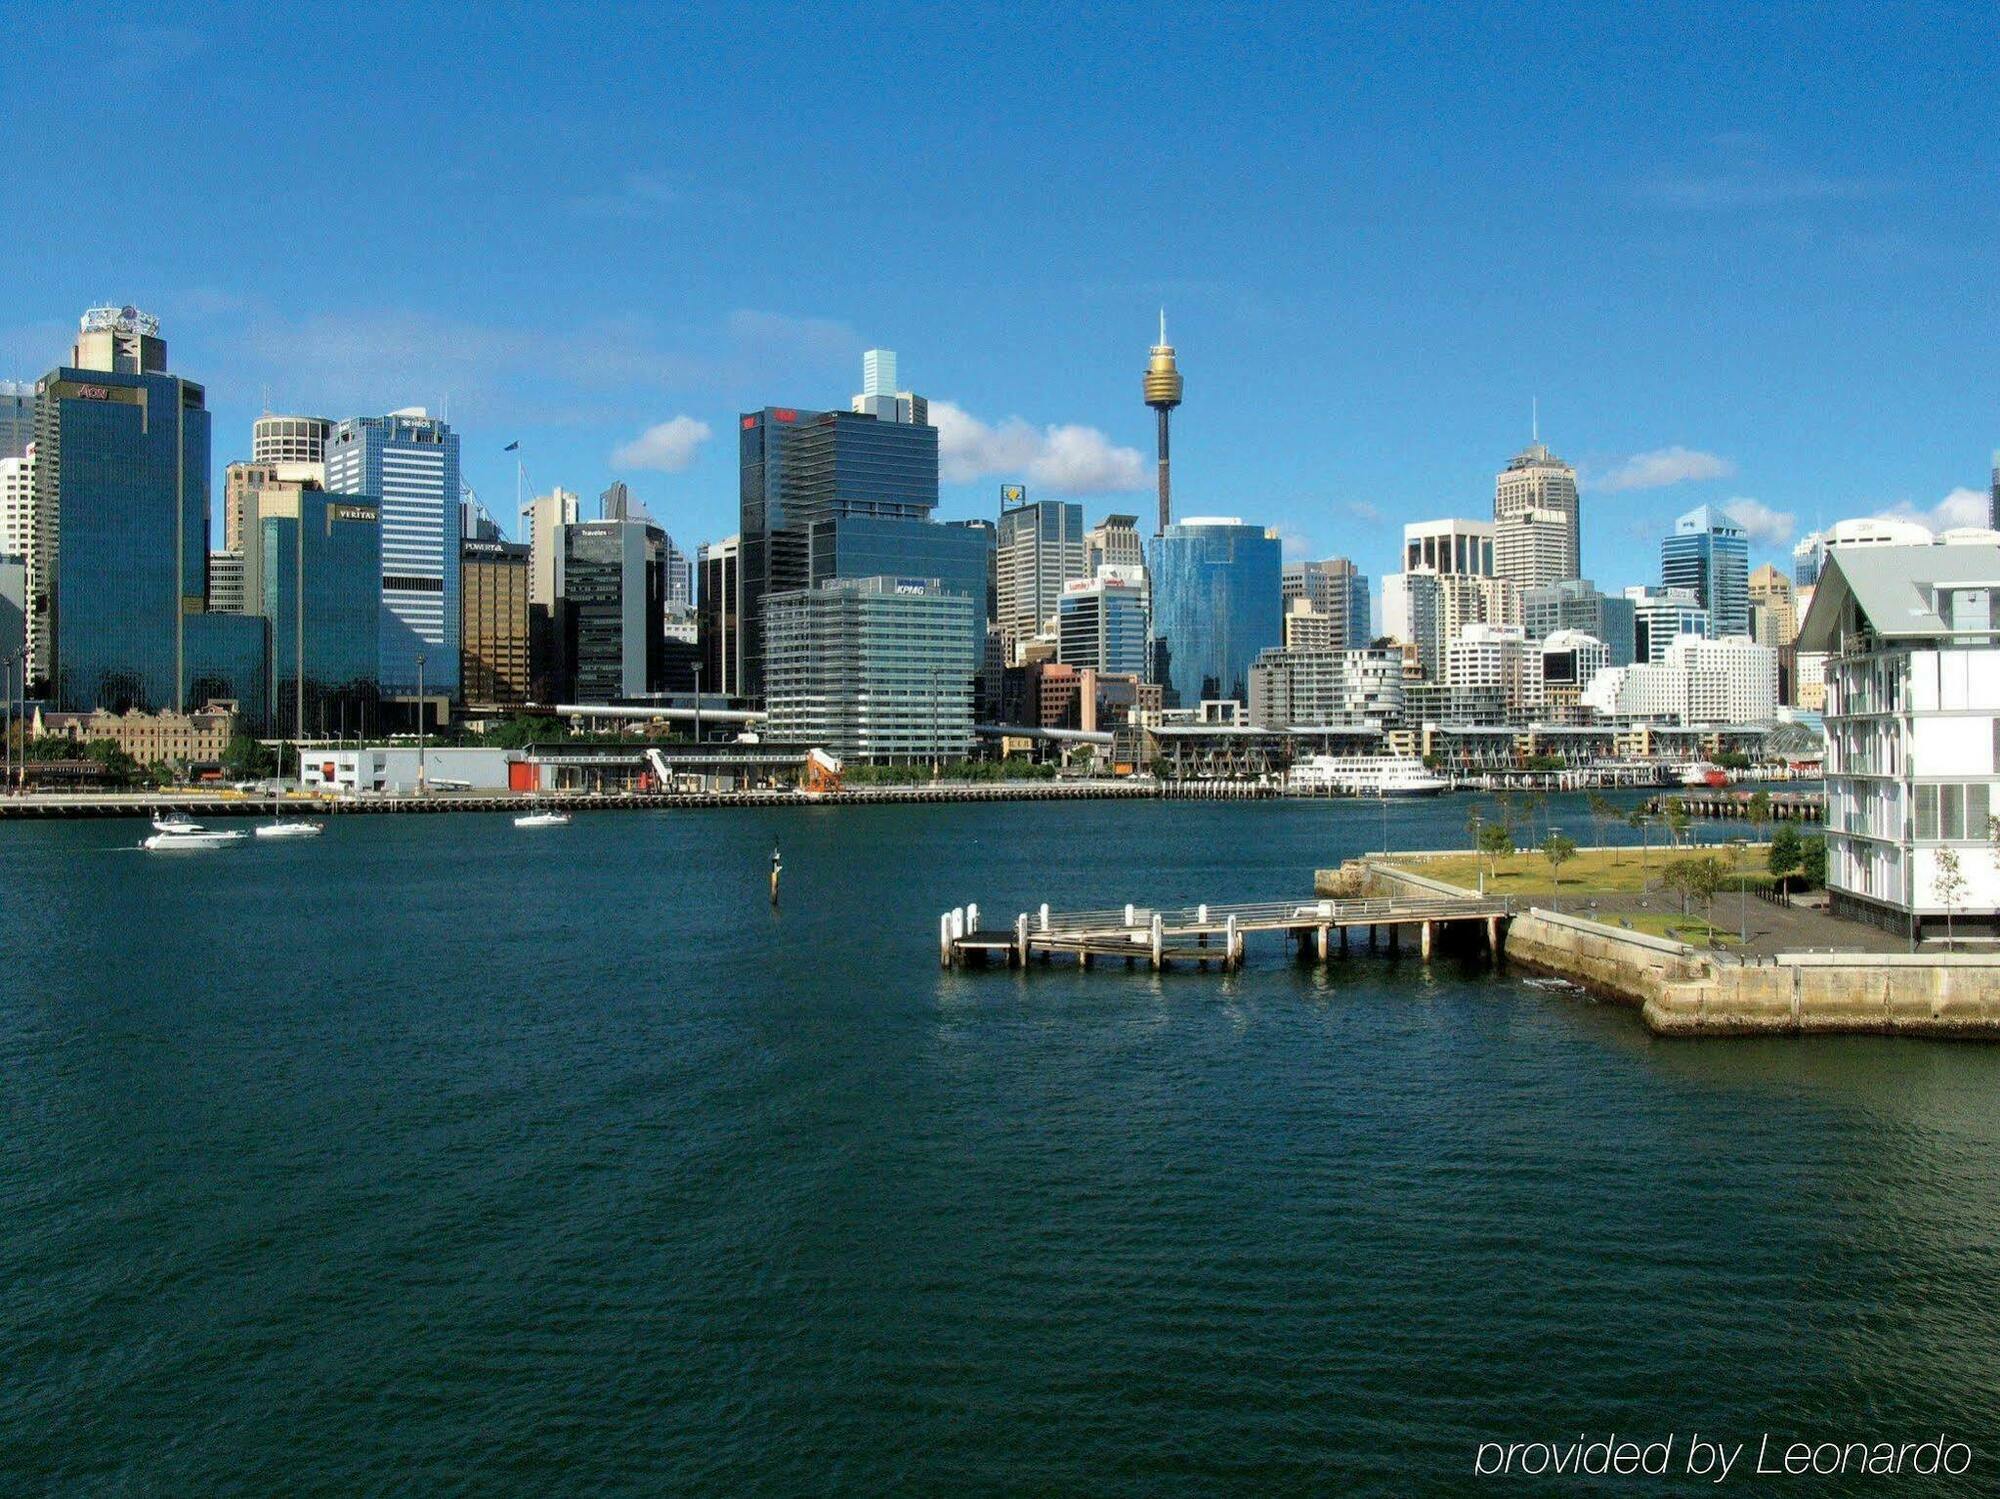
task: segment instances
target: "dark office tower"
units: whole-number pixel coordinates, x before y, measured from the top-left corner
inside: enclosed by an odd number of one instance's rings
[[[558,617],[570,692],[576,702],[600,704],[639,697],[663,687],[666,656],[663,613],[666,576],[665,534],[657,527],[641,521],[598,520],[562,527]]]
[[[262,726],[264,626],[255,616],[207,614],[210,425],[202,387],[165,372],[166,351],[154,319],[129,308],[86,313],[71,364],[49,372],[36,386],[35,536],[28,566],[30,677],[63,710],[190,711],[211,698],[235,698],[252,722]]]
[[[378,509],[371,500],[312,488],[297,487],[260,496],[254,541],[259,551],[260,598],[253,605],[269,626],[268,700],[274,733],[299,738],[324,735],[350,725],[364,731],[376,722],[381,530]]]
[[[703,691],[735,696],[740,694],[741,658],[741,578],[739,538],[732,536],[722,541],[704,544],[699,548],[698,577],[697,635],[704,669],[699,683]]]
[[[1145,403],[1157,412],[1158,535],[1164,533],[1171,520],[1171,494],[1169,442],[1170,414],[1182,401],[1183,382],[1177,366],[1174,348],[1167,343],[1163,308],[1160,314],[1160,340],[1150,351],[1150,360],[1143,384]]]
[[[764,690],[764,650],[761,603],[768,594],[796,590],[808,585],[807,535],[788,516],[784,492],[785,453],[803,424],[815,422],[822,413],[779,406],[740,416],[739,449],[740,483],[741,679],[738,691],[759,698]]]

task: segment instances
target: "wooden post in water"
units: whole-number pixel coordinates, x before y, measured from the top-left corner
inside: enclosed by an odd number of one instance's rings
[[[1015,950],[1013,957],[1017,966],[1025,970],[1029,960],[1029,918],[1024,911],[1018,915],[1015,927]]]
[[[1425,921],[1420,924],[1420,948],[1422,961],[1428,962],[1431,956],[1433,933],[1433,924],[1429,921]]]
[[[1149,931],[1151,963],[1152,970],[1156,972],[1162,971],[1164,966],[1163,947],[1163,923],[1161,915],[1157,911],[1152,914]]]
[[[951,920],[949,911],[940,915],[939,922],[940,944],[940,968],[948,968],[952,965],[953,953],[951,934]]]
[[[1498,933],[1498,917],[1489,915],[1485,921],[1489,956],[1497,963],[1503,954]]]
[[[1319,964],[1324,965],[1330,960],[1331,928],[1324,923],[1315,928],[1315,955]]]
[[[1226,918],[1225,931],[1227,958],[1226,967],[1233,968],[1240,967],[1242,960],[1242,935],[1238,930],[1236,914],[1232,913]]]

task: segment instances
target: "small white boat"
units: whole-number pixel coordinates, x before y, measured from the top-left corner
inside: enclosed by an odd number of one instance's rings
[[[152,825],[158,833],[180,833],[200,830],[200,825],[192,821],[186,814],[177,811],[158,814],[152,819]]]
[[[244,839],[246,835],[241,830],[210,830],[191,823],[183,827],[158,832],[142,841],[141,847],[150,851],[185,851],[221,847]]]
[[[571,815],[562,811],[546,810],[517,816],[514,820],[514,825],[519,828],[533,828],[567,826],[572,822]]]
[[[276,820],[270,823],[258,825],[254,830],[255,836],[261,838],[294,839],[318,836],[323,832],[323,824],[315,821],[297,820],[288,821]]]

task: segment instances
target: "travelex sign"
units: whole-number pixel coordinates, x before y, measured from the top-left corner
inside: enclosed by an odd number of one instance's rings
[[[1580,1433],[1574,1440],[1478,1443],[1472,1471],[1477,1477],[1533,1477],[1676,1476],[1718,1484],[1737,1479],[1800,1477],[1965,1475],[1975,1457],[1969,1444],[1941,1433],[1920,1441],[1891,1442],[1856,1438],[1797,1440],[1762,1432],[1753,1443],[1694,1433],[1683,1439],[1677,1433],[1653,1440],[1619,1438],[1615,1433],[1596,1439]]]

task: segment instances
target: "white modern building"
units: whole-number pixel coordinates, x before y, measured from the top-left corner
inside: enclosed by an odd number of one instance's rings
[[[1249,670],[1249,720],[1254,725],[1271,728],[1379,725],[1402,718],[1404,704],[1401,652],[1389,650],[1316,650],[1266,649]]]
[[[34,469],[34,445],[29,443],[23,456],[0,458],[0,555],[25,558],[29,555],[34,517],[33,491]]]
[[[1829,550],[1799,636],[1800,650],[1826,654],[1828,885],[1836,911],[1921,938],[1943,934],[1949,913],[1955,930],[2000,937],[2000,872],[1990,820],[2000,808],[2000,545],[1835,547]],[[1949,864],[1956,860],[1962,889],[1948,889]]]
[[[1712,640],[1693,635],[1681,635],[1669,646],[1665,665],[1689,673],[1688,718],[1694,723],[1743,725],[1775,722],[1778,697],[1777,651],[1743,636]]]
[[[1496,695],[1509,717],[1521,717],[1538,710],[1542,701],[1542,651],[1540,645],[1527,639],[1520,625],[1468,624],[1448,646],[1445,678],[1455,697],[1462,694],[1470,700],[1492,700]]]

